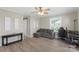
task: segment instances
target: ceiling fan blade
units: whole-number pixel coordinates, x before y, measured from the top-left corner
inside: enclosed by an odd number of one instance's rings
[[[42,11],[42,7],[35,7],[35,12],[39,12]]]
[[[39,8],[35,7],[36,10]]]
[[[49,11],[51,9],[43,9],[43,11]]]
[[[49,11],[51,9],[47,8],[49,9],[45,9]]]
[[[41,7],[35,7],[36,10],[41,10],[43,8]]]
[[[48,14],[48,12],[44,12],[44,14]]]

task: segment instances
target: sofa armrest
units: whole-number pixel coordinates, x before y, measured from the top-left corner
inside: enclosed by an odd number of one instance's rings
[[[52,32],[52,37],[54,40],[55,36],[55,32]]]

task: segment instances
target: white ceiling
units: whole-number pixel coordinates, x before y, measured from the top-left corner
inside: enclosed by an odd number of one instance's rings
[[[34,11],[34,7],[0,7],[0,9],[7,10],[8,11],[15,12],[22,15],[27,16],[31,16],[29,15],[36,16],[38,15],[32,11]],[[69,13],[77,11],[78,8],[76,7],[46,7],[50,9],[49,13],[46,15],[44,16],[52,16],[59,15],[67,13]]]

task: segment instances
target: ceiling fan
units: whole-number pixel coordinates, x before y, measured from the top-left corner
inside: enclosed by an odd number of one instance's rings
[[[34,12],[40,15],[48,14],[48,12],[50,9],[49,8],[39,7],[35,7],[34,10]]]

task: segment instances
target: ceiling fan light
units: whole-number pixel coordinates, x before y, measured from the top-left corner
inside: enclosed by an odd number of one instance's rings
[[[44,12],[38,12],[39,15],[44,15]]]
[[[39,16],[41,13],[42,12],[38,12]]]
[[[44,15],[44,12],[42,12],[41,15]]]
[[[40,7],[35,7],[35,12],[39,15],[49,14],[48,13],[48,8]]]

